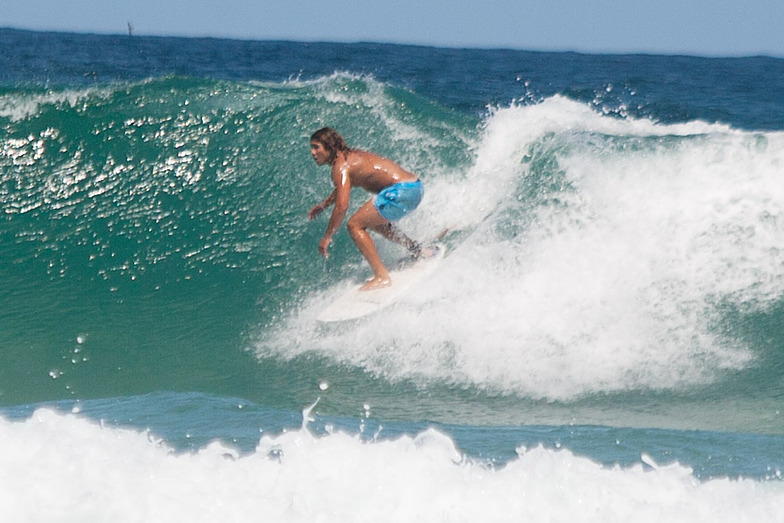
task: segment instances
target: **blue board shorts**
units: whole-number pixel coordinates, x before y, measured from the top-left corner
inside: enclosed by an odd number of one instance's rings
[[[384,218],[390,221],[395,221],[399,220],[415,209],[423,199],[424,189],[422,181],[418,180],[414,182],[402,182],[387,187],[380,191],[374,200],[374,204],[380,215]]]

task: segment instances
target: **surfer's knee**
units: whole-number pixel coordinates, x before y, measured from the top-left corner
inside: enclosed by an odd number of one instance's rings
[[[349,233],[352,238],[355,238],[365,233],[365,227],[363,223],[355,216],[350,217],[347,222],[346,226]]]

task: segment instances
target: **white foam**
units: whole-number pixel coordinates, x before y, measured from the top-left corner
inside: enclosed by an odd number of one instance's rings
[[[40,93],[10,93],[0,97],[0,117],[9,118],[13,121],[20,121],[38,114],[44,106],[65,104],[72,108],[78,107],[92,97],[107,97],[111,94],[112,90],[108,88],[86,88],[84,89],[70,89],[59,91],[48,91]]]
[[[489,117],[472,166],[464,173],[448,173],[428,181],[428,201],[411,219],[474,228],[471,236],[448,255],[434,276],[386,313],[359,324],[325,332],[313,328],[312,318],[328,299],[328,293],[311,297],[286,325],[269,334],[258,350],[263,357],[272,353],[288,357],[311,350],[390,378],[450,382],[537,398],[568,400],[589,393],[644,389],[671,390],[710,383],[726,369],[738,370],[753,363],[753,350],[720,328],[724,307],[741,311],[762,310],[784,297],[784,186],[779,178],[784,159],[784,136],[780,133],[748,133],[702,122],[669,125],[603,116],[582,105],[557,96],[536,106],[499,109]],[[543,158],[551,163],[545,176],[532,170]]]
[[[39,409],[27,421],[11,422],[0,418],[0,444],[3,466],[0,470],[0,507],[5,521],[112,522],[222,521],[331,522],[484,521],[616,522],[773,521],[784,505],[784,485],[779,481],[725,480],[697,481],[689,469],[680,465],[658,466],[647,457],[631,468],[607,468],[565,450],[519,449],[519,457],[498,470],[464,459],[448,437],[434,430],[393,440],[366,442],[341,432],[317,438],[304,429],[261,438],[256,451],[244,457],[216,442],[196,453],[175,453],[148,434],[101,426],[75,416]]]

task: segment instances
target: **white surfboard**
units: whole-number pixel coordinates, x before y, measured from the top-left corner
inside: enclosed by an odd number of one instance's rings
[[[409,290],[412,286],[432,273],[443,258],[446,250],[443,245],[437,245],[437,251],[430,257],[409,262],[398,268],[389,272],[392,283],[389,287],[361,292],[358,285],[341,295],[317,316],[317,321],[324,323],[347,321],[357,319],[374,313],[391,304]]]

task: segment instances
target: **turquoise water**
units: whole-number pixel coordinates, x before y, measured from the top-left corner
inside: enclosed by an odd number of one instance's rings
[[[104,37],[0,31],[5,69],[0,84],[0,195],[3,211],[0,221],[0,412],[8,467],[0,489],[16,498],[31,485],[68,518],[170,520],[169,501],[158,494],[201,482],[174,498],[194,508],[177,515],[209,519],[199,502],[236,507],[238,522],[259,511],[287,520],[365,518],[409,495],[409,484],[437,500],[461,492],[463,503],[431,513],[412,496],[408,513],[382,512],[385,519],[411,520],[425,513],[453,522],[482,510],[472,495],[491,489],[496,507],[527,491],[528,505],[509,512],[537,520],[571,521],[584,503],[595,503],[597,521],[627,520],[628,510],[651,522],[670,512],[676,520],[695,521],[702,509],[718,520],[761,520],[781,507],[784,280],[781,101],[782,60],[555,54],[387,46]],[[339,326],[318,325],[314,318],[340,287],[370,274],[344,230],[336,238],[327,261],[316,250],[327,220],[307,221],[307,210],[331,191],[329,175],[309,157],[308,137],[324,124],[337,127],[351,144],[391,157],[423,178],[427,195],[420,209],[400,224],[409,235],[427,240],[447,228],[448,255],[432,277],[382,314]],[[59,501],[50,490],[76,467],[86,487],[57,491],[71,501],[91,496],[91,506]],[[291,474],[286,493],[243,489]],[[40,514],[21,501],[6,508],[23,519]],[[565,514],[556,513],[548,499],[566,487]],[[402,257],[396,246],[378,242],[384,260]],[[342,495],[368,500],[343,513]],[[359,487],[393,480],[386,491],[363,492]],[[487,520],[507,520],[508,514],[483,509]],[[625,493],[605,500],[593,487]],[[328,501],[316,494],[328,484],[335,489]],[[111,466],[117,477],[91,483]],[[749,488],[760,513],[748,512]],[[352,209],[368,198],[355,190]],[[562,487],[568,470],[576,485]]]

